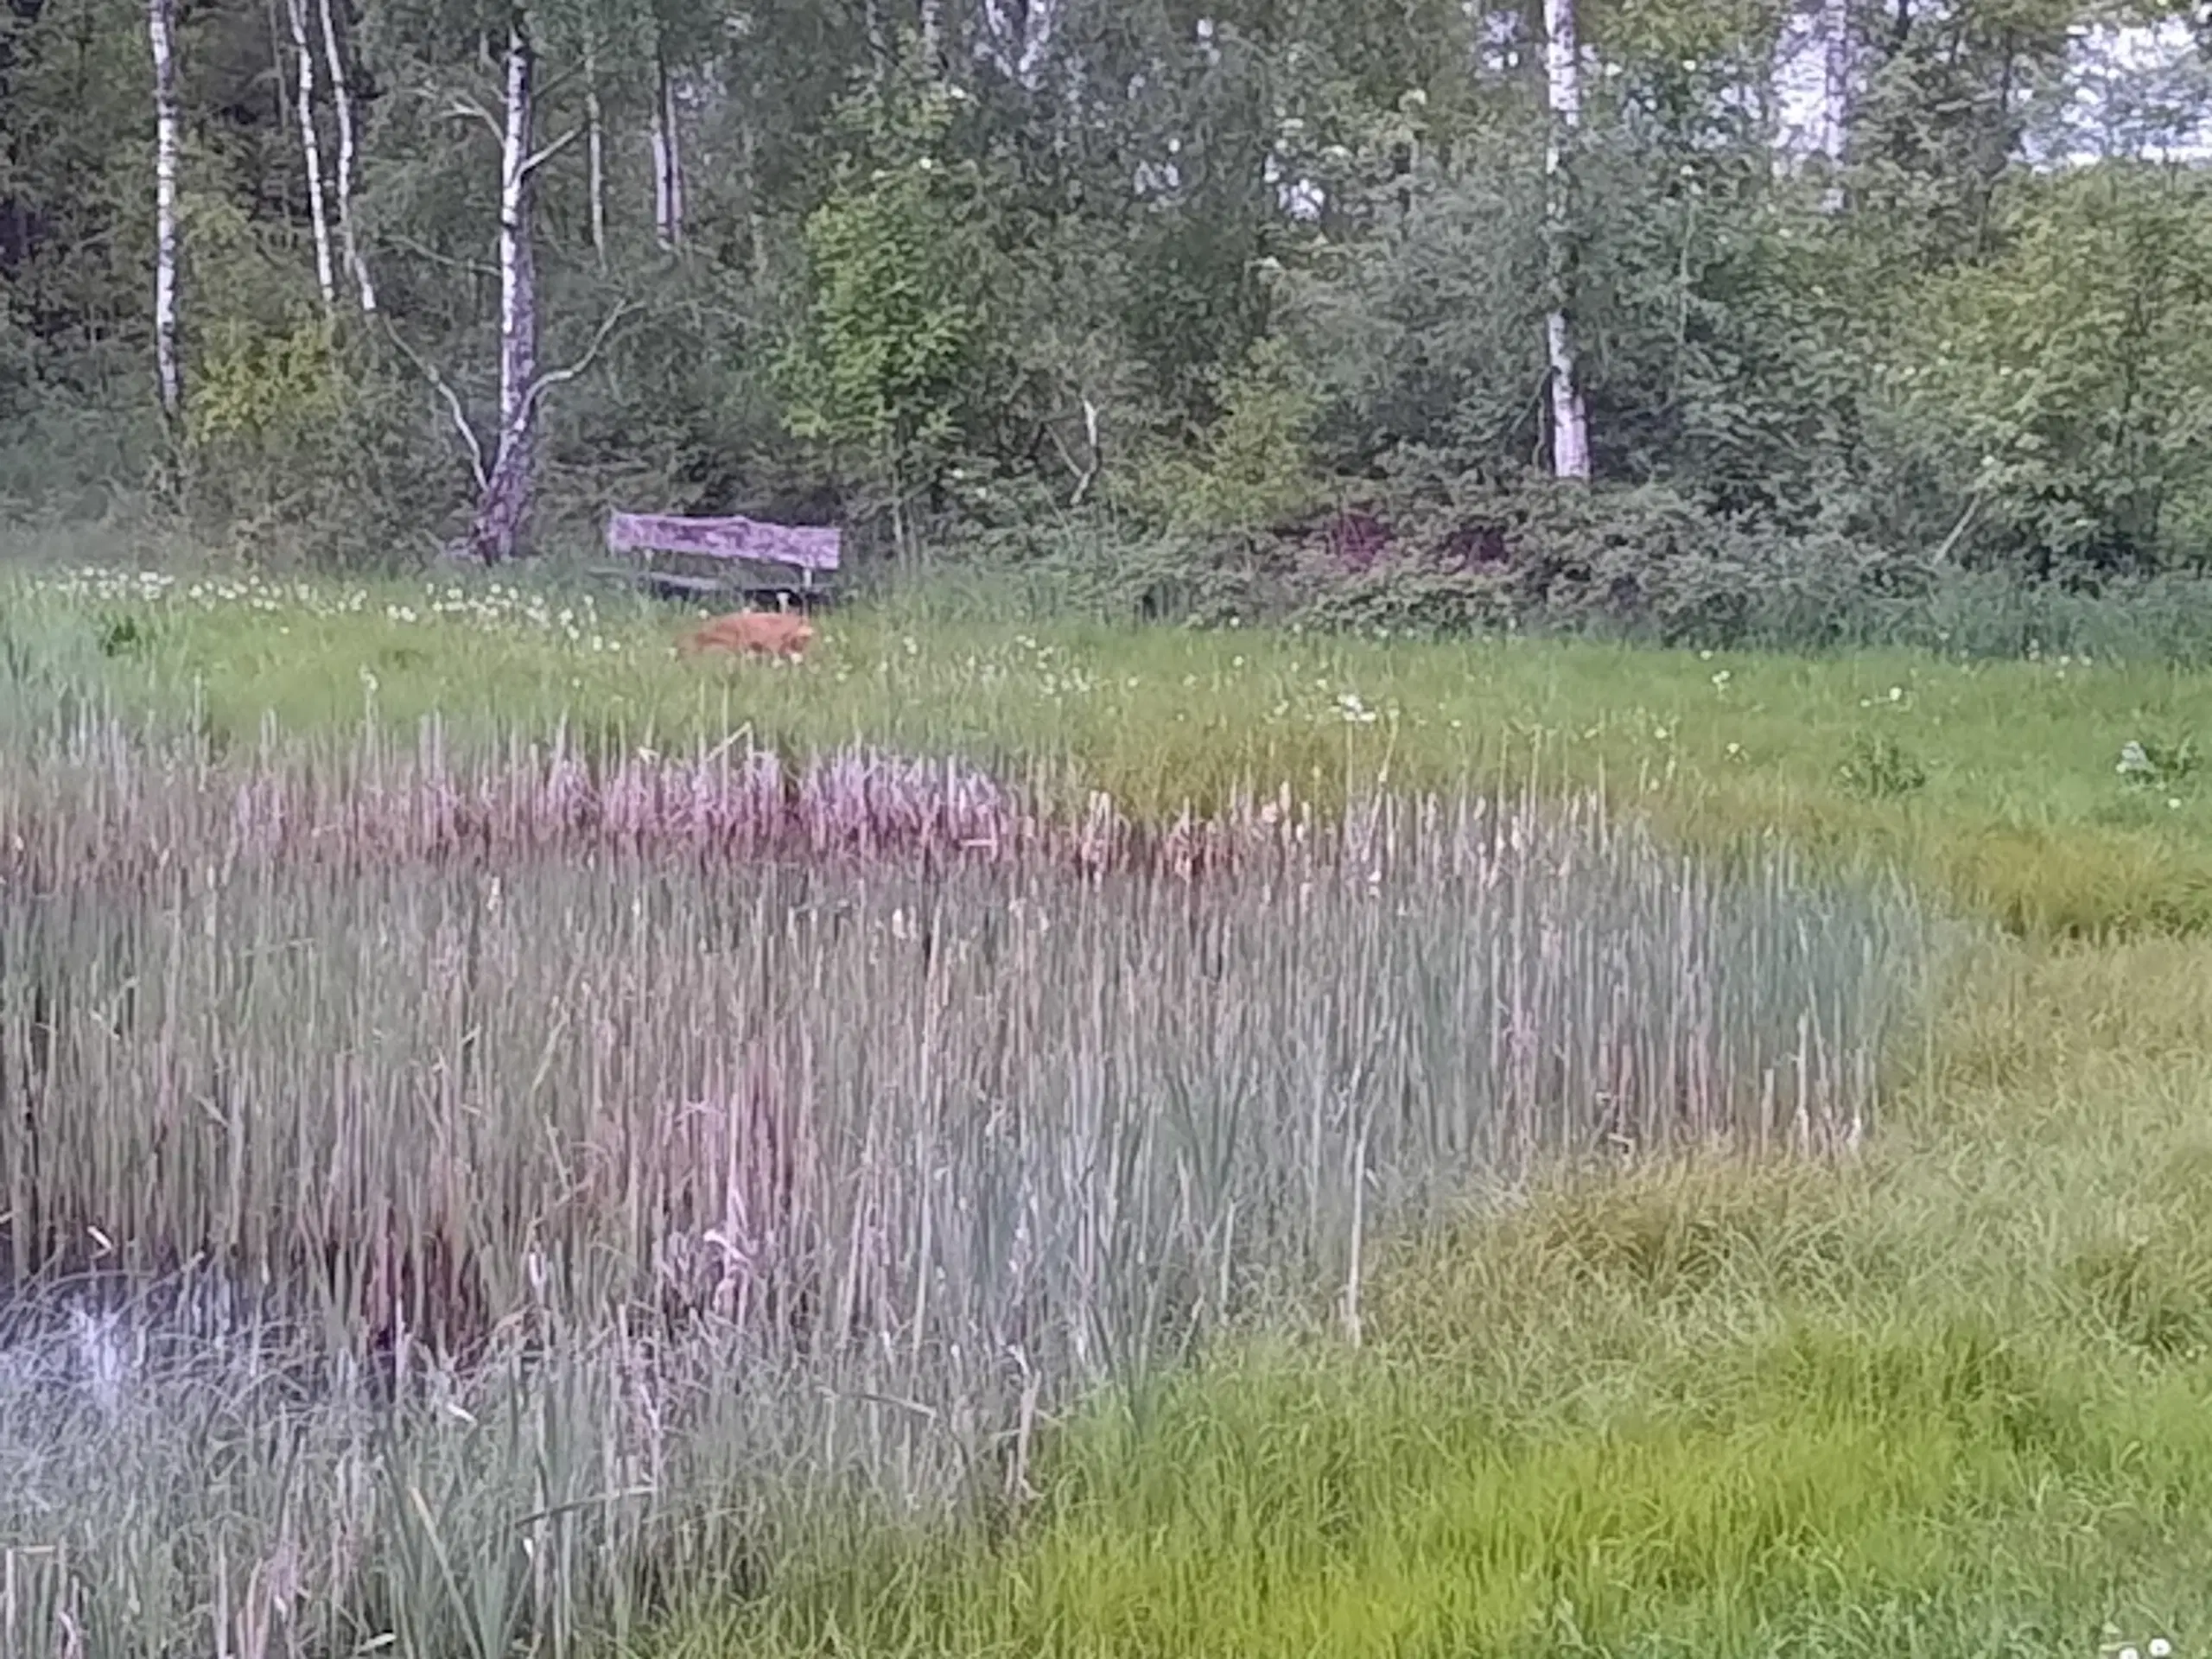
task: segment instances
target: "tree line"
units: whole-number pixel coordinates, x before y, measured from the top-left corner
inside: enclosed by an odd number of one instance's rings
[[[2068,582],[2198,569],[2212,542],[2212,204],[2199,139],[2209,107],[2202,6],[2092,0],[6,0],[0,47],[0,495],[61,512],[139,496],[257,548],[365,563],[449,550],[496,562],[580,532],[609,505],[842,518],[885,550],[960,544],[1034,551],[1039,525],[1111,524],[1098,546],[1169,537],[1185,569],[1302,559],[1351,577],[1414,548],[1436,579],[1472,579],[1506,556],[1527,581],[1603,585],[1676,543],[1879,567],[1900,558]]]

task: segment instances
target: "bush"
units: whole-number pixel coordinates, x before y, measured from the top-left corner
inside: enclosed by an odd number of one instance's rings
[[[1508,482],[1435,467],[1414,455],[1350,505],[1272,530],[1173,530],[1102,506],[1075,514],[1016,512],[957,535],[948,555],[954,569],[989,578],[995,610],[1019,602],[1029,615],[1072,612],[1113,620],[1286,622],[1316,630],[1425,637],[1519,632],[1694,647],[1815,650],[1893,646],[1978,658],[2078,654],[2108,660],[2212,663],[2212,578],[2172,575],[2064,584],[1946,566],[1829,528],[1796,531],[1767,520],[1717,514],[1665,486],[1570,487],[1537,478]]]
[[[972,530],[954,538],[947,559],[956,571],[988,575],[1002,592],[1010,584],[1027,613],[1084,615],[1110,621],[1154,620],[1220,625],[1281,616],[1286,610],[1279,555],[1264,538],[1151,529],[1102,509],[1062,515],[1049,522]]]
[[[1923,596],[1932,578],[1922,562],[1885,553],[1834,531],[1792,534],[1769,524],[1717,516],[1664,486],[1581,489],[1536,480],[1503,486],[1478,477],[1404,472],[1367,507],[1339,514],[1302,534],[1295,581],[1297,615],[1317,626],[1383,626],[1418,633],[1518,629],[1716,647],[1753,644],[1819,647],[1852,643],[1880,627],[1873,613],[1890,602]]]
[[[190,518],[207,534],[225,539],[247,561],[259,566],[383,570],[416,566],[437,545],[439,518],[461,502],[456,453],[435,429],[427,393],[376,365],[365,346],[342,342],[321,319],[295,320],[280,330],[233,321],[224,326],[207,349],[190,418]],[[425,483],[443,476],[454,483],[443,492]]]

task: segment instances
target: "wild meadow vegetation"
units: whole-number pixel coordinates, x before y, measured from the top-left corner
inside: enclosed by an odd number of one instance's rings
[[[19,582],[0,623],[0,1103],[10,1292],[0,1318],[0,1633],[10,1653],[2075,1653],[2191,1640],[2212,1614],[2212,1234],[2197,1200],[2212,1163],[2212,949],[2188,902],[2205,830],[2188,746],[2212,679],[2150,663],[1863,654],[1811,659],[1520,641],[1472,645],[963,620],[907,597],[835,613],[805,664],[679,664],[671,619],[584,593],[467,582],[350,586],[77,571]],[[1962,874],[2005,837],[2080,876],[2073,911],[2011,906]],[[1113,772],[1142,745],[1157,758],[1149,795]]]
[[[842,1656],[2196,1656],[2212,1632],[2212,20],[2179,0],[13,0],[0,14],[0,1659]],[[840,602],[802,664],[678,658],[677,617],[596,568],[613,510],[838,527]]]

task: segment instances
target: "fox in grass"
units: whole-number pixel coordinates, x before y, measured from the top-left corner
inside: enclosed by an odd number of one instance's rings
[[[804,616],[774,612],[747,611],[726,614],[709,620],[685,637],[677,648],[686,656],[719,651],[741,655],[767,655],[796,662],[802,658],[815,638],[815,629]]]

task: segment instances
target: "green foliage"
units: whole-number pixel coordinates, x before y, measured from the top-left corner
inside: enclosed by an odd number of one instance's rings
[[[855,551],[969,541],[1074,507],[1111,504],[1144,562],[1165,563],[1169,535],[1206,543],[1184,587],[1268,589],[1190,607],[1435,630],[1515,621],[1742,640],[1864,632],[1931,552],[2029,581],[2194,569],[2212,539],[2212,488],[2202,474],[2204,186],[2194,163],[2154,170],[2115,157],[2203,113],[2187,73],[2131,93],[2075,51],[2079,0],[1977,0],[1862,28],[1866,48],[1842,169],[1790,165],[1764,111],[1786,22],[1770,5],[1616,5],[1583,20],[1594,67],[1574,183],[1580,364],[1612,530],[1525,527],[1532,575],[1392,566],[1336,590],[1260,534],[1419,465],[1511,486],[1544,448],[1543,162],[1529,13],[1503,38],[1447,5],[1235,8],[1216,17],[1057,0],[1053,32],[1020,41],[946,14],[971,48],[929,62],[912,29],[872,37],[866,10],[768,7],[727,29],[688,0],[563,0],[531,17],[541,58],[536,245],[544,369],[570,361],[618,302],[629,320],[591,366],[543,403],[545,545],[582,545],[614,502],[849,523]],[[185,343],[199,469],[187,506],[254,556],[364,562],[435,545],[468,491],[442,394],[342,329],[331,384],[312,385],[312,265],[289,40],[242,0],[215,0],[186,17]],[[104,1],[15,20],[0,52],[2,493],[104,512],[162,449],[151,403],[144,271],[151,248],[136,8]],[[493,401],[498,78],[481,54],[504,15],[440,0],[374,0],[337,18],[357,106],[354,215],[389,317],[481,425]],[[665,89],[681,111],[685,222],[680,246],[660,245],[648,139]],[[2032,171],[2024,145],[2096,124],[2112,156],[2063,177]],[[1694,558],[1672,514],[1620,505],[1653,490],[1708,521]],[[326,69],[314,87],[326,176],[336,158]],[[1869,585],[1855,609],[1817,567],[1840,560]],[[1985,631],[2065,600],[2011,596]],[[1583,592],[1587,566],[1621,602]]]
[[[1541,324],[1541,156],[1527,141],[1484,137],[1456,167],[1424,163],[1409,182],[1371,185],[1375,232],[1328,254],[1310,276],[1293,285],[1291,318],[1326,399],[1321,430],[1327,448],[1340,463],[1356,467],[1402,445],[1439,453],[1460,469],[1510,467],[1534,448],[1544,362]],[[1411,212],[1395,211],[1400,188],[1410,192]]]
[[[806,219],[803,238],[813,284],[806,322],[776,364],[790,429],[868,472],[894,493],[932,483],[957,448],[987,347],[984,310],[975,300],[982,241],[976,233],[983,175],[973,163],[952,158],[948,139],[958,107],[944,86],[907,74],[881,94],[861,94],[846,113],[860,146],[840,160],[828,193]]]
[[[423,488],[427,480],[451,474],[451,452],[432,449],[416,390],[396,379],[360,346],[343,343],[330,319],[296,313],[285,324],[269,328],[234,317],[211,331],[195,372],[187,429],[192,462],[192,509],[209,531],[257,562],[276,567],[315,564],[340,569],[406,568],[417,563],[453,494]]]
[[[328,321],[300,315],[282,332],[266,333],[236,319],[226,320],[205,343],[195,372],[194,402],[188,411],[188,435],[195,444],[212,450],[226,445],[265,446],[272,441],[295,436],[308,442],[335,439],[350,403]]]
[[[1476,637],[1515,630],[1522,620],[1509,582],[1491,574],[1425,569],[1416,563],[1393,563],[1344,578],[1314,583],[1318,590],[1291,613],[1293,626],[1324,632],[1368,634],[1386,638]]]
[[[1943,476],[1960,499],[1980,507],[1990,556],[2038,572],[2203,568],[2212,558],[2205,532],[2212,506],[2212,197],[2200,181],[2168,172],[2117,165],[2020,191],[2006,213],[1999,255],[1934,279],[1917,301],[1915,328],[1894,342],[1885,379],[1903,439]]]
[[[1325,487],[1314,471],[1310,446],[1318,400],[1312,381],[1288,341],[1274,338],[1259,340],[1224,378],[1217,397],[1222,411],[1191,450],[1158,448],[1123,487],[1128,499],[1156,520],[1178,529],[1204,532],[1266,531],[1296,518],[1315,506]]]
[[[2193,737],[2183,735],[2177,738],[2131,739],[2123,747],[2117,768],[2124,782],[2133,788],[2169,791],[2179,787],[2196,774],[2200,756]]]

